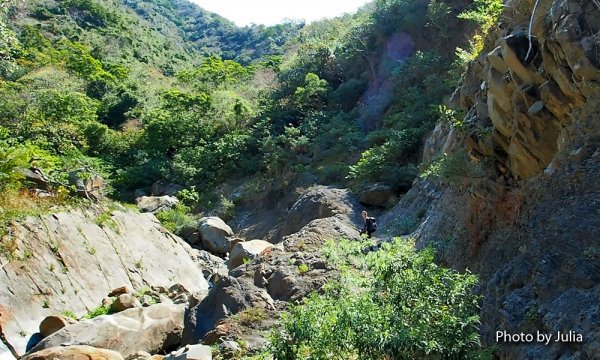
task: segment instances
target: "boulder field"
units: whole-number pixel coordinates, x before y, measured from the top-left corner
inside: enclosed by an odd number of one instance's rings
[[[248,349],[260,349],[266,345],[265,334],[253,327],[241,329],[238,338],[234,337],[236,326],[228,323],[236,314],[246,311],[263,311],[269,314],[266,325],[271,328],[288,302],[297,302],[313,291],[318,291],[334,272],[319,255],[319,247],[330,239],[358,238],[360,206],[350,190],[312,185],[299,191],[287,209],[272,209],[286,213],[276,224],[277,242],[257,239],[246,241],[220,219],[215,217],[201,218],[198,224],[199,242],[193,247],[161,227],[154,215],[112,206],[112,210],[99,206],[28,218],[11,225],[12,240],[16,249],[13,257],[1,257],[0,300],[1,360],[22,356],[26,359],[78,358],[103,359],[212,359],[205,345],[219,344],[223,352],[234,354],[242,350],[234,340],[247,340]]]

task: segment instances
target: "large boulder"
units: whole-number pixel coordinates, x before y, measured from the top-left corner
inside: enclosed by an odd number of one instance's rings
[[[351,217],[355,214],[355,209],[359,208],[350,190],[321,186],[313,186],[305,191],[290,208],[281,227],[280,237],[295,233],[312,221],[316,219],[327,218],[338,214],[342,214]]]
[[[151,196],[143,196],[136,199],[137,205],[139,210],[144,213],[148,212],[151,213],[155,213],[163,210],[167,210],[172,208],[176,206],[179,202],[177,198],[170,196],[163,196],[159,197]]]
[[[75,320],[67,318],[63,316],[52,315],[47,317],[40,323],[39,327],[39,331],[42,337],[47,337],[58,331],[63,328],[75,322]]]
[[[82,321],[64,328],[44,339],[30,351],[30,354],[43,350],[57,347],[64,343],[77,344],[86,344],[95,347],[117,351],[125,357],[132,355],[141,350],[151,353],[156,353],[168,350],[180,344],[183,330],[183,324],[185,305],[160,303],[146,308],[133,308],[114,315],[102,316],[89,320]]]
[[[266,241],[260,240],[253,240],[245,242],[240,242],[234,245],[230,253],[228,267],[232,269],[243,264],[246,260],[252,260],[259,256],[261,253],[267,249],[274,247],[274,245]]]
[[[123,360],[123,357],[118,352],[85,345],[72,345],[68,346],[58,346],[50,348],[22,357],[21,360],[53,360],[55,359],[66,360]]]
[[[377,207],[386,207],[393,206],[397,200],[397,198],[392,187],[384,184],[374,184],[367,187],[361,191],[359,195],[359,199],[360,203],[368,206]]]
[[[151,187],[150,192],[152,196],[175,196],[177,193],[185,188],[184,186],[178,184],[170,183],[161,180],[154,183]]]
[[[205,337],[205,335],[213,329],[218,322],[228,316],[239,312],[245,309],[253,307],[266,308],[274,308],[273,300],[265,290],[254,286],[252,279],[242,277],[238,278],[232,277],[224,277],[219,279],[211,290],[206,298],[186,312],[184,332],[182,342],[182,344],[196,344]]]
[[[234,234],[231,228],[221,219],[217,217],[205,217],[200,220],[199,231],[202,244],[204,249],[217,254],[225,254],[229,252],[234,244],[235,243]]]
[[[136,297],[131,294],[124,293],[118,296],[116,300],[112,303],[110,308],[113,313],[121,312],[129,309],[142,306],[140,302]]]

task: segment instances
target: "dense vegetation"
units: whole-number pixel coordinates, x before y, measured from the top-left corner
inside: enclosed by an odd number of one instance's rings
[[[428,249],[415,253],[412,243],[398,238],[394,243],[386,244],[380,251],[363,255],[362,248],[365,244],[343,241],[338,244],[331,242],[322,250],[330,262],[340,270],[342,275],[328,286],[324,295],[314,295],[305,300],[302,305],[293,307],[284,319],[283,331],[273,333],[272,350],[276,358],[282,360],[307,359],[437,359],[480,358],[486,355],[479,349],[478,318],[478,297],[471,292],[477,281],[475,276],[468,274],[460,274],[433,264],[433,252]]]
[[[369,182],[386,182],[402,192],[417,174],[417,153],[424,137],[440,116],[439,103],[451,92],[462,67],[454,58],[454,46],[467,42],[465,35],[449,35],[448,28],[469,25],[456,16],[465,9],[452,7],[441,1],[379,0],[355,14],[302,26],[291,23],[272,28],[256,26],[240,29],[220,17],[205,12],[184,1],[143,1],[73,0],[58,2],[38,0],[3,4],[0,99],[0,125],[6,136],[2,146],[9,147],[19,143],[56,157],[61,164],[44,170],[49,173],[71,164],[85,165],[110,177],[119,194],[125,197],[161,178],[205,192],[233,175],[261,173],[272,177],[307,170],[318,174],[324,183],[336,182],[358,187]],[[265,53],[248,53],[257,48]]]

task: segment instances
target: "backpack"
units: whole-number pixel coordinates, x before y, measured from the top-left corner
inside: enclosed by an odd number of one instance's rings
[[[377,226],[376,218],[370,217],[366,219],[366,226],[368,231],[372,233],[376,231],[378,227]]]

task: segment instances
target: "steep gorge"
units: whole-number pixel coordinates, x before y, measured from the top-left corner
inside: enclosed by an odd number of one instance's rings
[[[600,9],[590,0],[539,0],[533,17],[534,0],[511,0],[506,3],[499,27],[477,59],[470,63],[462,82],[446,105],[467,115],[456,123],[440,122],[427,138],[423,150],[423,175],[414,181],[411,188],[391,210],[373,209],[380,221],[380,240],[396,235],[395,223],[410,224],[401,234],[416,238],[418,248],[434,247],[439,262],[463,272],[466,268],[480,275],[481,333],[484,347],[499,346],[494,355],[502,359],[536,359],[541,358],[596,359],[600,353],[600,175],[600,53]],[[95,308],[112,289],[124,285],[136,290],[148,286],[170,286],[178,282],[195,295],[187,304],[181,338],[176,346],[201,342],[211,345],[236,340],[257,351],[266,347],[266,332],[278,324],[280,313],[335,277],[336,271],[322,256],[321,249],[328,240],[359,239],[360,210],[364,207],[349,189],[318,184],[322,178],[305,172],[280,176],[250,192],[247,183],[234,178],[214,192],[237,197],[235,216],[229,222],[236,232],[231,242],[260,239],[278,244],[231,270],[223,269],[221,260],[202,253],[218,265],[197,261],[199,252],[160,226],[152,216],[125,211],[81,210],[37,217],[14,222],[15,259],[2,259],[0,302],[11,307],[0,309],[0,328],[4,339],[21,355],[44,316],[71,309],[80,317]],[[513,334],[573,332],[583,335],[583,342],[542,344],[496,341],[498,330]],[[258,308],[267,312],[266,317],[240,327],[239,317]],[[12,357],[0,341],[0,359]],[[57,345],[57,335],[43,346]]]

